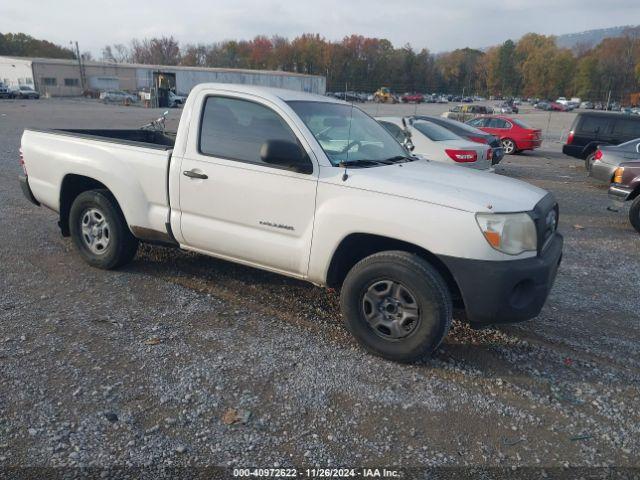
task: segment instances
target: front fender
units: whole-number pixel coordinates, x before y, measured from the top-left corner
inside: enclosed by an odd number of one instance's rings
[[[333,184],[320,182],[318,186],[317,204],[313,238],[308,273],[309,280],[318,284],[326,285],[331,259],[344,238],[356,233],[374,235],[400,241],[414,245],[435,255],[444,255],[452,257],[487,260],[510,260],[514,257],[503,254],[491,248],[480,231],[473,213],[440,205]]]

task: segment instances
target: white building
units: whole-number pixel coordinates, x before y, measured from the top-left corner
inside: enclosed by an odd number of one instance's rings
[[[326,89],[326,79],[322,76],[309,75],[278,71],[151,65],[135,64],[123,64],[91,61],[83,62],[81,68],[77,60],[16,57],[0,57],[0,81],[10,86],[31,85],[43,95],[60,96],[79,96],[86,90],[101,91],[111,89],[119,89],[134,92],[142,90],[149,91],[162,86],[173,89],[178,93],[187,94],[194,85],[205,82],[234,83],[258,85],[296,90],[319,94],[324,94]]]

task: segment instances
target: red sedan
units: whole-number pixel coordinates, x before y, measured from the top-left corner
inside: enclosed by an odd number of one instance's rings
[[[553,111],[559,111],[564,112],[569,111],[569,107],[566,105],[561,103],[555,102],[553,102],[550,104],[552,112]]]
[[[512,154],[526,150],[533,150],[540,147],[542,142],[541,135],[541,130],[534,129],[517,119],[498,115],[478,117],[467,122],[470,125],[499,138],[504,149],[505,154]]]
[[[401,101],[404,103],[423,103],[424,101],[424,96],[420,93],[407,93],[401,97]]]

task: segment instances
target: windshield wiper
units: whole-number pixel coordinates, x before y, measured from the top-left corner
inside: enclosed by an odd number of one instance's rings
[[[415,161],[415,158],[407,156],[401,155],[397,155],[399,156],[396,156],[385,159],[385,162],[393,163],[408,162]]]
[[[367,166],[384,165],[389,165],[393,163],[381,160],[359,159],[357,160],[346,161],[342,161],[337,165],[342,168],[348,168],[356,166],[359,166],[363,167]]]

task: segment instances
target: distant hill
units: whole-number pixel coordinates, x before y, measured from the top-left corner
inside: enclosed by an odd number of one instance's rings
[[[0,55],[16,56],[21,57],[38,57],[71,59],[76,57],[71,49],[60,46],[48,41],[37,39],[29,35],[22,33],[8,33],[4,34],[0,33]]]
[[[578,45],[582,45],[588,47],[592,47],[598,44],[606,38],[619,37],[623,35],[630,30],[634,30],[640,33],[640,25],[628,25],[599,29],[589,30],[577,33],[566,34],[557,36],[556,43],[559,47],[566,48],[573,48]]]

